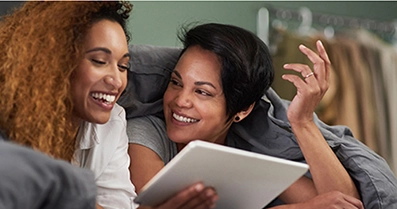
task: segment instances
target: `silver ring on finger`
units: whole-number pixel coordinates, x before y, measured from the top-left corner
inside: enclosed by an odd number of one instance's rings
[[[304,79],[309,78],[309,77],[314,75],[314,73],[312,72],[310,73],[305,76],[304,75]]]

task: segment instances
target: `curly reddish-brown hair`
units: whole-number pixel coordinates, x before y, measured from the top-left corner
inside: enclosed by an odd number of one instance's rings
[[[71,122],[73,106],[70,90],[70,76],[83,58],[82,49],[84,38],[91,26],[97,21],[107,19],[120,23],[126,33],[127,40],[129,40],[126,28],[126,23],[133,6],[127,2],[116,2],[88,1],[74,2],[56,1],[43,2],[33,1],[27,2],[11,14],[4,17],[0,23],[0,131],[4,132],[12,141],[34,148],[54,157],[70,161],[73,157],[75,145],[75,137],[78,129],[73,127]]]

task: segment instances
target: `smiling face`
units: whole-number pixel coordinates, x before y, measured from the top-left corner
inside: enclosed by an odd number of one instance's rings
[[[76,122],[83,120],[90,122],[102,124],[109,120],[111,110],[125,88],[127,83],[127,75],[129,56],[128,51],[128,47],[124,31],[120,25],[116,22],[106,20],[102,20],[95,23],[89,31],[85,38],[84,53],[84,57],[79,65],[71,77],[71,91],[74,104],[73,117]]]
[[[227,121],[226,106],[226,101],[223,93],[220,75],[221,71],[221,64],[216,54],[197,46],[192,46],[185,51],[179,60],[171,77],[171,80],[164,95],[164,112],[167,128],[167,133],[171,140],[177,143],[184,145],[193,140],[197,139],[216,143],[223,144],[232,121]]]

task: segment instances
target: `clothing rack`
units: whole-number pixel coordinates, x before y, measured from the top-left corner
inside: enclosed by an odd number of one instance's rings
[[[375,33],[388,42],[393,42],[397,40],[397,21],[380,21],[360,18],[318,13],[313,13],[308,7],[302,7],[298,9],[272,8],[263,7],[259,9],[257,16],[257,35],[267,44],[269,44],[269,33],[271,27],[283,27],[283,22],[290,22],[294,21],[299,23],[298,31],[303,32],[307,31],[315,25],[323,26],[325,35],[328,36],[333,36],[334,29],[345,28],[351,28],[355,29],[362,28],[366,29]]]
[[[384,48],[397,50],[397,20],[391,21],[378,21],[374,20],[334,15],[326,14],[319,14],[313,13],[310,9],[303,7],[297,9],[269,8],[263,7],[258,11],[257,18],[257,36],[268,45],[270,52],[277,43],[269,43],[269,34],[273,35],[270,42],[277,42],[277,38],[272,32],[274,28],[280,28],[287,29],[296,33],[302,33],[302,38],[313,33],[310,32],[324,32],[324,37],[333,36],[335,31],[341,29],[365,29],[379,36],[379,40],[383,39],[385,43],[384,46],[391,46]],[[390,151],[386,152],[391,167],[397,176],[397,128],[396,130],[397,118],[395,113],[388,116],[389,137],[391,141],[389,145]],[[396,89],[394,79],[396,74],[389,69],[384,76],[383,81],[386,81],[387,85],[391,85],[391,89]],[[397,99],[393,96],[385,96],[386,102],[389,109],[394,108],[397,103]],[[392,54],[394,50],[388,50],[385,52],[387,60],[392,61],[391,66],[395,66],[393,61],[394,55],[387,58],[388,54]],[[388,91],[382,90],[385,92],[394,95],[391,91],[387,90]],[[382,42],[377,39],[380,43]]]

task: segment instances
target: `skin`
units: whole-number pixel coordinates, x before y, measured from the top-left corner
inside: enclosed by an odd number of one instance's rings
[[[86,36],[84,47],[85,54],[83,59],[73,74],[71,81],[71,90],[74,104],[76,104],[73,111],[74,123],[78,126],[82,121],[86,121],[100,124],[104,124],[109,120],[111,111],[117,100],[125,88],[127,83],[127,77],[128,63],[130,56],[128,52],[128,45],[122,28],[118,23],[107,20],[101,20],[93,25]],[[99,95],[105,95],[110,100],[99,99]]]
[[[202,49],[197,45],[188,49],[182,56],[178,62],[171,76],[171,80],[163,98],[164,100],[164,113],[166,120],[167,134],[173,141],[177,143],[180,150],[189,142],[193,139],[198,139],[220,144],[224,144],[227,133],[233,121],[227,121],[226,114],[226,101],[222,90],[220,74],[221,66],[217,56],[209,51]]]
[[[347,172],[329,147],[313,120],[313,112],[327,90],[329,85],[330,62],[326,52],[321,42],[317,42],[317,48],[318,54],[302,45],[299,48],[313,63],[313,75],[305,78],[312,70],[306,65],[295,63],[285,65],[284,69],[300,72],[302,77],[291,74],[283,74],[283,79],[290,81],[297,87],[297,94],[292,101],[287,113],[290,124],[310,168],[313,179],[302,177],[280,195],[280,199],[289,204],[275,208],[363,208],[356,187]],[[176,142],[179,150],[192,140],[198,139],[215,143],[224,144],[227,132],[233,121],[227,121],[226,108],[226,101],[222,92],[220,74],[220,63],[215,54],[195,46],[189,48],[181,57],[176,66],[169,85],[164,95],[164,112],[168,135],[172,141]],[[130,169],[136,169],[137,173],[131,174],[131,178],[138,190],[160,170],[164,165],[159,156],[149,149],[140,145],[129,144],[129,153],[132,159]],[[241,120],[246,117],[252,109],[252,105],[248,110],[237,113]]]

